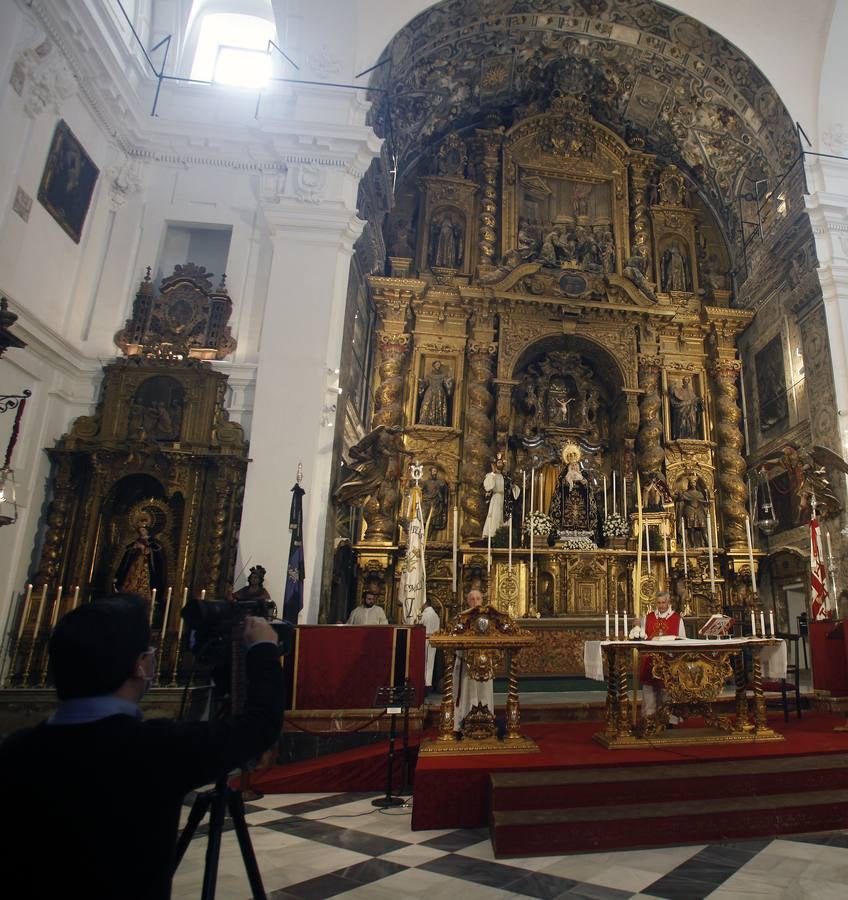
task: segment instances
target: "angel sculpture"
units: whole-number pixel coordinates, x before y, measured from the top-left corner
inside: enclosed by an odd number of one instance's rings
[[[848,474],[848,463],[830,449],[814,445],[809,452],[786,443],[777,454],[762,460],[762,466],[770,480],[785,471],[788,477],[793,526],[809,522],[811,517],[811,510],[814,502],[819,517],[823,519],[838,514],[842,508],[827,475],[828,468]],[[780,488],[772,482],[771,487],[779,492]]]
[[[396,484],[400,476],[402,456],[411,454],[404,450],[402,429],[395,427],[387,427],[381,425],[369,433],[358,443],[349,449],[351,475],[337,488],[335,496],[338,503],[349,503],[353,505],[363,505],[370,496],[376,496],[382,510],[385,504],[386,496]]]

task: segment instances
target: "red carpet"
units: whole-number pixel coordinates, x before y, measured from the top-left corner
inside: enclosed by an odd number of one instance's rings
[[[537,772],[581,768],[635,766],[657,763],[689,765],[703,761],[740,760],[828,753],[848,753],[848,733],[833,732],[834,726],[842,723],[842,717],[809,715],[786,723],[779,714],[768,721],[771,726],[787,738],[781,742],[724,746],[720,745],[638,750],[608,750],[592,741],[592,735],[604,727],[599,722],[527,725],[522,730],[537,741],[541,752],[529,754],[449,756],[423,755],[416,766],[412,825],[413,829],[484,827],[490,822],[489,780],[492,772]]]

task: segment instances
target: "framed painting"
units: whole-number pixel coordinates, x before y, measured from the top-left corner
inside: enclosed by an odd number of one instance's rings
[[[79,243],[83,227],[98,176],[99,170],[65,122],[61,119],[56,127],[38,193],[39,201],[74,242]]]
[[[755,354],[754,361],[756,377],[756,385],[759,413],[759,430],[765,433],[773,428],[784,428],[788,423],[789,414],[783,350],[780,334],[773,337],[764,347]]]

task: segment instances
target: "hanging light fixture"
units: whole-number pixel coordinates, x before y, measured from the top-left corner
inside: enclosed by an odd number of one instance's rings
[[[756,505],[756,525],[765,535],[770,536],[776,531],[779,522],[775,514],[769,480],[763,468],[758,471],[757,480],[757,486],[755,495]]]
[[[0,395],[0,413],[13,409],[17,410],[11,433],[0,472],[0,527],[13,524],[17,521],[18,511],[14,473],[11,464],[11,459],[19,434],[21,421],[27,398],[31,396],[31,391],[26,390],[20,395]]]

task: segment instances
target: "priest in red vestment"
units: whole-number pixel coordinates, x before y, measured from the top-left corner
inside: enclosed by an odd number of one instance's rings
[[[680,614],[671,608],[669,591],[659,591],[656,595],[654,609],[645,616],[643,627],[648,640],[658,639],[662,637],[671,636],[682,638],[686,637],[684,622]],[[640,671],[640,680],[642,687],[642,716],[646,717],[655,713],[664,701],[663,683],[652,675],[651,670],[652,657],[646,654],[642,656]],[[674,724],[679,720],[675,717],[670,715],[669,723]]]

